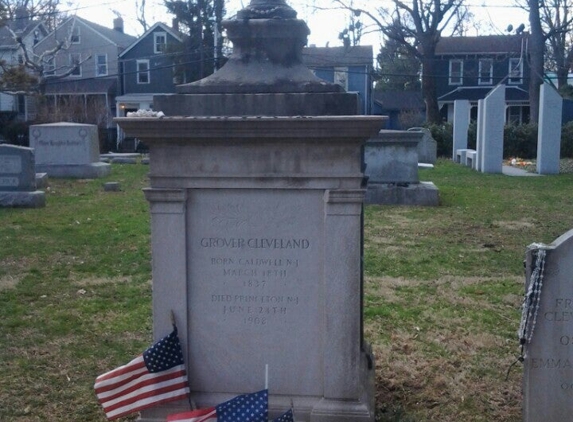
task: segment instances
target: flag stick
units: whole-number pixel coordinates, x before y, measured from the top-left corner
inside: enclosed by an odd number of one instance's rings
[[[268,372],[269,366],[267,363],[265,366],[265,389],[268,390],[268,379],[269,375]]]

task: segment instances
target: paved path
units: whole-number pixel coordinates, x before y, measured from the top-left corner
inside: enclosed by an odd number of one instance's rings
[[[513,176],[541,176],[540,174],[536,173],[527,172],[527,171],[516,167],[503,165],[502,168],[502,172],[504,175]]]

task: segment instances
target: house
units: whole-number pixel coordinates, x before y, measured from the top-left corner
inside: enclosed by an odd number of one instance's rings
[[[472,107],[472,119],[477,119],[477,106],[478,100],[483,99],[498,84],[506,84],[506,121],[518,123],[527,122],[529,118],[529,100],[528,87],[530,71],[527,48],[528,33],[513,35],[499,35],[468,37],[442,37],[436,46],[436,64],[435,68],[438,102],[444,117],[448,121],[453,121],[453,105],[455,100],[462,99],[469,100]]]
[[[355,92],[359,95],[360,103],[360,114],[371,114],[371,104],[373,57],[373,51],[372,46],[332,47],[319,47],[311,46],[303,49],[303,63],[314,72],[316,76],[330,82],[339,84],[348,92]]]
[[[38,55],[54,49],[60,43],[64,46],[50,58],[45,71],[46,75],[56,77],[46,81],[45,90],[46,104],[51,115],[63,120],[72,115],[75,122],[96,124],[104,128],[114,128],[112,119],[115,114],[115,98],[118,93],[119,81],[119,66],[118,57],[136,38],[123,32],[123,20],[120,18],[114,19],[113,28],[108,28],[76,16],[70,16],[45,38],[36,44],[34,51]]]
[[[179,65],[184,48],[182,35],[176,30],[160,22],[155,24],[123,51],[119,56],[119,61],[121,80],[121,95],[116,98],[116,117],[125,117],[128,112],[143,109],[153,109],[153,95],[175,93],[177,84],[185,83],[184,73]],[[122,131],[118,128],[118,145],[125,139]]]
[[[31,52],[34,46],[38,43],[49,33],[42,22],[30,19],[28,13],[24,11],[18,11],[14,20],[6,22],[5,26],[0,27],[0,60],[8,67],[18,66],[24,63],[24,53],[20,47],[20,44],[14,39],[14,35],[20,37],[27,51]],[[35,116],[35,103],[30,96],[25,95],[24,93],[16,94],[5,93],[0,93],[0,112],[11,112],[16,113],[17,119],[23,121],[32,120]]]

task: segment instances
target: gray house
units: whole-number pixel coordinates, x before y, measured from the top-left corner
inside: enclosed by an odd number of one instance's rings
[[[18,42],[14,39],[14,35],[20,37],[27,51],[31,52],[36,44],[37,44],[49,33],[42,22],[29,19],[28,13],[24,11],[23,13],[18,13],[15,20],[6,22],[4,26],[0,27],[0,60],[8,67],[20,66],[24,61],[23,53]],[[4,92],[0,92],[0,112],[11,112],[16,113],[19,120],[26,121],[34,118],[36,112],[33,98],[22,93],[17,94]]]
[[[123,20],[120,18],[114,19],[113,28],[107,28],[76,16],[71,16],[35,46],[34,50],[37,55],[53,49],[61,42],[63,46],[47,63],[46,75],[63,76],[46,83],[45,94],[50,112],[57,119],[60,115],[64,118],[72,112],[75,113],[75,121],[97,124],[101,127],[113,127],[112,119],[115,114],[115,98],[118,92],[119,78],[118,56],[137,38],[123,33]]]

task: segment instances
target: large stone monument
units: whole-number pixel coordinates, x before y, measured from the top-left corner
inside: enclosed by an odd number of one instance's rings
[[[110,174],[111,168],[109,164],[100,162],[97,125],[61,122],[57,123],[34,125],[30,126],[30,146],[35,150],[36,164],[36,171],[47,173],[50,177],[73,178],[84,178],[89,179],[102,177]]]
[[[200,407],[216,405],[234,396],[264,388],[265,368],[268,364],[269,412],[274,418],[293,404],[297,421],[327,422],[374,421],[374,360],[362,336],[361,218],[364,196],[361,150],[365,141],[378,133],[384,122],[381,117],[357,116],[357,97],[315,77],[300,61],[309,30],[284,1],[254,1],[233,20],[224,23],[235,50],[224,68],[202,81],[179,87],[179,94],[155,96],[154,105],[166,118],[117,118],[122,130],[149,145],[151,188],[144,190],[151,208],[153,272],[153,335],[158,339],[170,330],[170,311],[175,312],[189,375],[192,400]],[[167,414],[186,409],[188,403],[183,402],[143,411],[141,421],[164,421]]]
[[[439,193],[437,187],[431,182],[420,182],[418,173],[419,153],[418,146],[425,134],[422,130],[404,131],[381,130],[377,136],[367,141],[364,150],[366,167],[365,172],[368,178],[366,198],[366,202],[370,204],[403,205],[435,206],[439,205]]]
[[[476,169],[484,173],[502,173],[504,136],[505,113],[505,85],[499,85],[490,92],[483,101],[483,120],[480,129],[480,145],[477,150],[479,163]]]
[[[32,149],[13,145],[0,145],[0,207],[14,207],[37,208],[45,206],[45,192],[37,190],[35,169],[34,162],[34,154]]]
[[[572,420],[573,409],[573,284],[570,277],[573,272],[573,231],[569,231],[547,246],[535,244],[529,247],[526,256],[526,294],[520,331],[520,336],[524,349],[524,396],[523,417],[524,422],[558,422]]]

